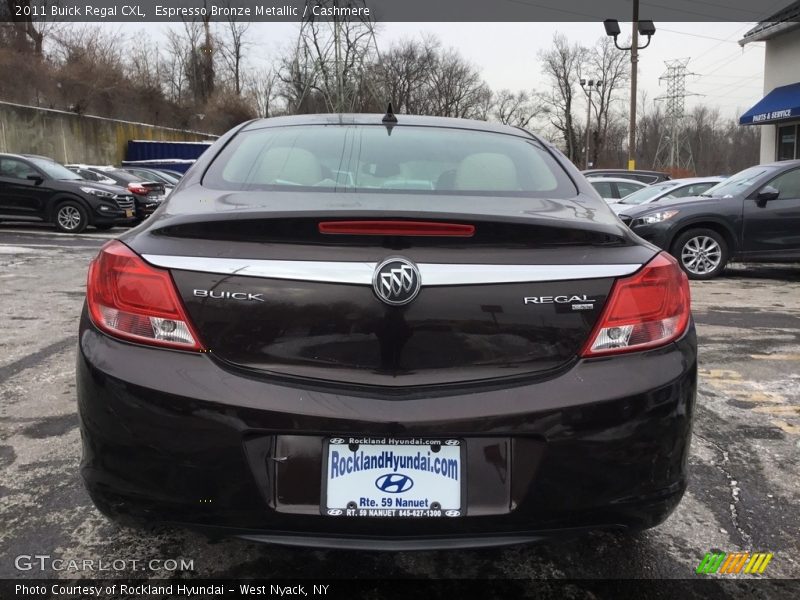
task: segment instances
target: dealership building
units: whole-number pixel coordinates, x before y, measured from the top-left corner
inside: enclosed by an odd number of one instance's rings
[[[755,42],[765,41],[764,98],[740,117],[740,125],[760,125],[761,133],[760,163],[800,158],[800,0],[798,0],[769,17],[748,31],[738,43],[743,46]]]

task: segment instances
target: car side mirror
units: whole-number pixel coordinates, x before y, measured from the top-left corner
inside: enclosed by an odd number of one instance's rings
[[[774,200],[778,198],[780,194],[779,190],[771,186],[767,185],[757,192],[756,199],[758,206],[763,207],[767,201]]]
[[[34,182],[36,184],[34,185],[39,185],[44,181],[43,177],[37,174],[32,174],[34,175],[27,175],[26,179]]]

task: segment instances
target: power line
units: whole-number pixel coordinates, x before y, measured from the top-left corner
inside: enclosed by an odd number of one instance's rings
[[[688,36],[705,39],[714,40],[721,42],[725,42],[730,43],[737,44],[739,43],[733,40],[715,37],[687,32],[669,29],[662,26],[658,26],[658,31],[662,31],[676,34]]]
[[[704,70],[714,66],[715,68],[711,71],[703,75],[706,76],[715,73],[728,64],[735,61],[736,59],[740,58],[749,51],[755,47],[753,46],[747,46],[744,50],[738,51],[733,55],[728,55],[710,63],[700,70]]]

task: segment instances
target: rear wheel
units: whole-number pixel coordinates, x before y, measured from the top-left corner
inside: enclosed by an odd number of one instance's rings
[[[58,230],[68,233],[79,233],[86,229],[88,225],[88,216],[86,211],[79,203],[72,201],[64,201],[56,208],[54,221]]]
[[[690,279],[701,280],[714,278],[723,272],[728,260],[728,246],[722,235],[711,229],[698,228],[689,230],[681,234],[674,242],[671,253],[679,262],[681,267],[687,274]]]

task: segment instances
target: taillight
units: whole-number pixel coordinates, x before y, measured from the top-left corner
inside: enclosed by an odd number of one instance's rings
[[[132,193],[138,195],[148,195],[148,189],[142,185],[137,183],[128,183],[127,189]]]
[[[198,337],[194,331],[168,271],[150,266],[120,241],[111,241],[105,245],[90,265],[87,284],[87,302],[91,319],[98,328],[113,336],[135,342],[165,347],[199,351],[203,350]]]
[[[635,351],[661,346],[673,341],[685,333],[690,317],[690,294],[688,280],[675,259],[662,251],[637,273],[615,282],[602,314],[587,343],[581,352],[581,356],[588,357]]]

